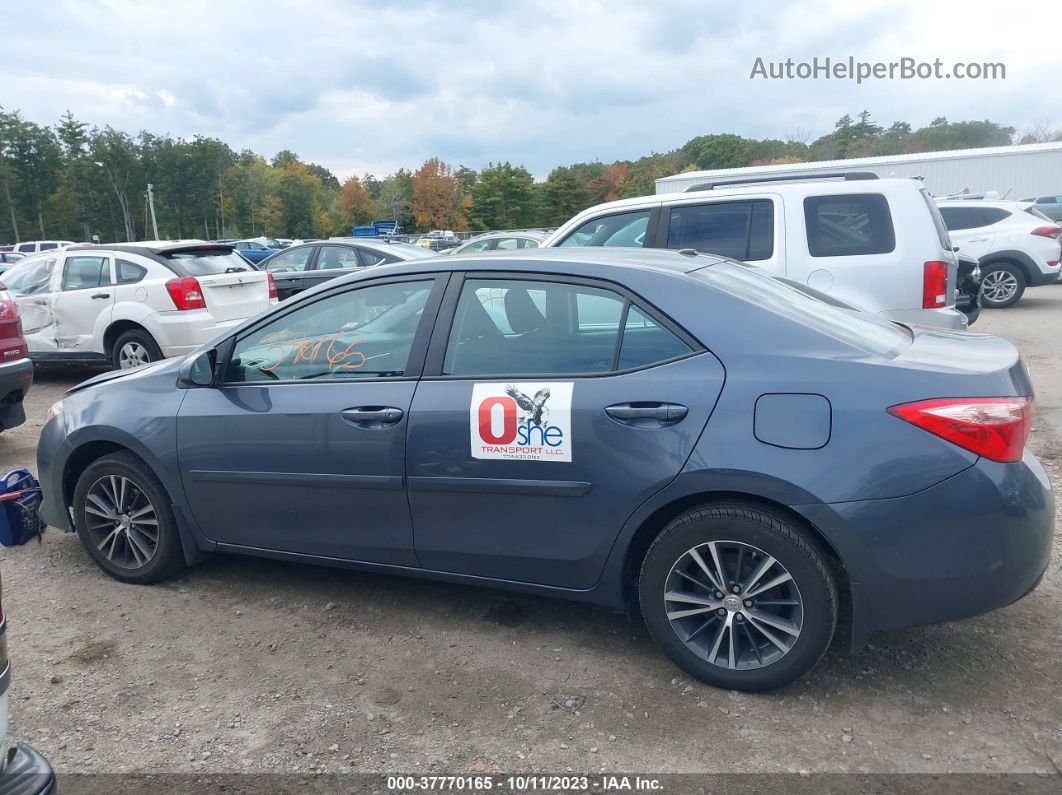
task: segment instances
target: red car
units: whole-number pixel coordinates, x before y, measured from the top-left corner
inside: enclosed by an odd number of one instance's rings
[[[0,431],[15,427],[25,422],[23,401],[33,382],[33,365],[29,358],[28,346],[23,336],[19,307],[6,288],[0,283]]]

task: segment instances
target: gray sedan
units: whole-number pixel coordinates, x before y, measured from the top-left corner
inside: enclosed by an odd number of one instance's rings
[[[134,584],[160,581],[212,552],[254,555],[506,589],[638,609],[662,649],[687,673],[717,686],[745,690],[777,688],[808,672],[828,650],[840,615],[850,616],[851,649],[860,649],[873,632],[972,616],[1011,603],[1035,588],[1050,561],[1055,506],[1045,471],[1024,445],[1032,422],[1032,386],[1016,349],[1004,339],[902,326],[827,303],[733,261],[689,252],[545,249],[522,254],[421,259],[342,276],[254,318],[186,357],[92,378],[53,406],[37,447],[44,516],[50,525],[78,533],[90,557],[113,578]]]

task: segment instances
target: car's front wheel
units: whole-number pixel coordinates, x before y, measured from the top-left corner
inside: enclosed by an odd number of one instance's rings
[[[170,501],[161,482],[143,461],[130,453],[117,453],[102,457],[88,466],[77,481],[73,497],[74,520],[79,538],[94,561],[111,576],[124,582],[143,584],[165,579],[181,569],[184,563],[178,532]]]
[[[823,657],[831,642],[837,622],[838,602],[837,588],[825,557],[797,526],[781,516],[750,505],[731,502],[694,509],[669,522],[650,547],[642,565],[639,583],[640,608],[650,633],[679,667],[708,684],[733,690],[760,691],[778,688],[804,675]]]
[[[112,363],[115,369],[128,369],[157,361],[163,358],[161,350],[152,336],[144,330],[132,329],[120,335],[115,342],[112,351]]]
[[[1027,285],[1024,273],[1019,267],[1009,263],[997,263],[983,268],[981,295],[983,306],[990,308],[1005,308],[1013,305],[1022,297]]]

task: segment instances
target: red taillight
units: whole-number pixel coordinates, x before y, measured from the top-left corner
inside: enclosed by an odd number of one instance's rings
[[[889,413],[935,435],[985,458],[1001,462],[1014,462],[1022,460],[1023,450],[1032,424],[1033,402],[1032,397],[1000,397],[996,398],[938,398],[890,407]]]
[[[929,261],[924,263],[923,292],[923,308],[927,309],[944,307],[947,303],[948,268],[948,263],[941,261]]]
[[[1062,232],[1062,227],[1055,225],[1050,226],[1041,226],[1031,231],[1031,234],[1058,240]]]
[[[196,278],[191,277],[172,279],[166,282],[166,288],[177,309],[182,310],[205,309],[206,305],[200,284]]]
[[[19,317],[21,314],[20,307],[6,287],[0,282],[0,320],[6,320]]]
[[[268,299],[278,299],[278,293],[275,279],[272,272],[267,272],[268,290]]]

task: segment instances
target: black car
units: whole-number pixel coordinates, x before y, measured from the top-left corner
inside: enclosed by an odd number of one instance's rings
[[[978,260],[976,258],[958,253],[958,275],[955,308],[965,314],[968,320],[968,325],[973,325],[979,316],[981,309],[981,272]]]
[[[435,256],[435,252],[405,243],[376,240],[352,241],[337,239],[292,246],[276,253],[258,263],[258,267],[273,274],[280,300],[284,299],[344,274],[365,267]]]

